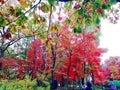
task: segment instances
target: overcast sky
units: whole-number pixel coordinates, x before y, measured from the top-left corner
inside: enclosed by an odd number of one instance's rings
[[[103,55],[102,59],[104,62],[104,60],[109,58],[109,56],[120,56],[120,20],[117,24],[113,24],[109,22],[109,21],[104,19],[104,20],[101,21],[101,28],[102,36],[100,38],[100,47],[107,48],[108,48],[108,52],[104,54]]]

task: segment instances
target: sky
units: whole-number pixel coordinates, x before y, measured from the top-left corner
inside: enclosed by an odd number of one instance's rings
[[[102,35],[100,37],[100,47],[105,48],[109,49],[108,50],[108,52],[103,54],[102,58],[101,56],[103,63],[104,61],[104,60],[109,58],[109,56],[120,56],[120,19],[119,22],[117,24],[113,24],[111,23],[106,19],[102,19],[101,24],[101,33]]]

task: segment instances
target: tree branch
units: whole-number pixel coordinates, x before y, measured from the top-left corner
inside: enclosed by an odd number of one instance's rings
[[[9,42],[5,44],[3,45],[7,47],[5,47],[4,51],[8,49],[7,48],[20,40],[21,39],[26,37],[19,37],[18,39],[9,41]],[[28,35],[28,37],[29,37],[29,36]],[[6,45],[7,45],[8,46],[6,46]]]
[[[50,7],[50,13],[49,20],[49,24],[47,34],[47,41],[48,39],[50,28],[51,22],[52,10],[52,4]]]

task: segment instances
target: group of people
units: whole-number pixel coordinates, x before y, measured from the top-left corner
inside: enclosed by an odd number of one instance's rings
[[[92,83],[91,82],[87,82],[87,86],[82,88],[82,90],[93,90],[92,87]],[[112,90],[116,90],[116,87],[113,83],[109,85],[109,89]]]
[[[50,90],[50,85],[51,87],[50,82],[46,81],[45,82],[42,78],[41,81],[39,78],[37,81],[38,86],[41,86],[48,89],[43,89],[44,90]],[[83,86],[81,90],[93,90],[92,83],[93,82],[88,81],[90,82],[87,82],[85,86]],[[58,90],[58,81],[55,79],[53,83],[53,86],[54,90]],[[116,90],[116,88],[114,84],[113,83],[109,85],[110,90]],[[42,82],[43,82],[43,83],[42,84]],[[41,89],[41,90],[42,90],[42,89]]]

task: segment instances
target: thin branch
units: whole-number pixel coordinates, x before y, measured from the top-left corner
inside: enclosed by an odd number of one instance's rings
[[[7,47],[5,47],[4,51],[8,49],[7,48],[20,40],[21,39],[26,37],[20,37],[16,40],[12,40],[5,44],[3,45]],[[28,37],[30,36],[25,36]],[[7,45],[8,46],[6,46],[6,45]],[[1,47],[0,46],[0,48],[1,48]]]
[[[10,52],[7,50],[6,50],[9,55],[10,55]]]
[[[0,29],[1,38],[3,35],[1,31]]]
[[[51,22],[52,10],[52,5],[51,3],[50,9],[50,13],[49,20],[49,24],[47,34],[47,41],[48,39],[50,28]]]
[[[5,48],[4,51],[7,50],[8,47],[12,45],[24,37],[20,37],[22,38],[18,38],[17,40],[11,40]]]
[[[30,11],[31,10],[35,8],[33,7],[35,7],[41,3],[41,0],[39,0],[39,2],[33,6],[25,12],[24,11],[24,15]]]
[[[4,25],[2,31],[3,29],[3,33],[5,33],[5,28]]]

